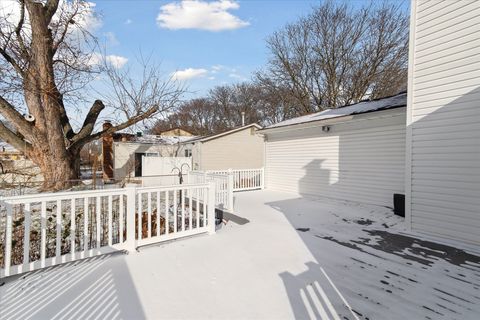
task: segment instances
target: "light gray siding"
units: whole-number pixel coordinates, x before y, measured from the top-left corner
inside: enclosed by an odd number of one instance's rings
[[[192,149],[192,153],[194,168],[201,170],[212,170],[239,169],[245,169],[260,168],[264,166],[264,145],[263,136],[258,134],[256,128],[252,127],[248,128],[210,140],[203,142],[197,142]]]
[[[406,206],[408,219],[412,230],[478,245],[480,241],[480,1],[426,1],[422,0],[412,2],[410,58],[409,73],[409,100],[407,122],[407,171],[406,178],[407,202]]]
[[[324,133],[320,125],[300,130],[292,128],[283,132],[267,134],[266,151],[266,185],[269,189],[293,193],[305,196],[323,196],[392,207],[394,193],[404,193],[405,143],[405,108],[400,108],[355,116],[345,123],[333,123],[329,133]]]

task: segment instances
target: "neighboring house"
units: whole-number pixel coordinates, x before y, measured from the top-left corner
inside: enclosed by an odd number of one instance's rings
[[[257,132],[262,127],[254,123],[218,134],[200,138],[184,143],[185,149],[185,156],[189,156],[188,151],[191,150],[194,170],[216,170],[260,168],[264,166],[264,143],[263,136]]]
[[[409,89],[407,120],[406,220],[412,230],[461,241],[477,246],[480,245],[480,20],[480,1],[435,1],[413,0],[411,9],[409,75]]]
[[[310,197],[321,196],[387,206],[393,206],[393,193],[404,193],[405,143],[405,125],[407,96],[405,92],[395,96],[377,100],[367,101],[336,109],[332,109],[284,121],[268,127],[261,131],[265,136],[266,145],[265,182],[268,189],[292,193]]]
[[[186,130],[176,127],[178,128],[172,128],[168,130],[164,131],[163,131],[158,135],[167,136],[194,136],[192,133]]]
[[[25,158],[23,152],[19,151],[9,144],[3,141],[0,141],[0,161],[2,161],[13,160],[11,161],[21,160]]]
[[[188,136],[169,136],[147,135],[140,135],[130,137],[121,141],[112,141],[112,157],[113,176],[109,179],[120,180],[128,176],[133,177],[139,177],[143,175],[142,168],[142,157],[147,156],[170,157],[183,157],[186,153],[190,153],[187,147],[181,144],[181,143],[196,137]],[[109,165],[104,158],[104,167]],[[109,152],[104,150],[104,155]]]
[[[11,187],[15,187],[20,185],[24,186],[38,183],[43,181],[43,177],[38,166],[29,159],[25,157],[24,153],[16,149],[12,146],[4,141],[0,141],[0,186],[4,188]]]

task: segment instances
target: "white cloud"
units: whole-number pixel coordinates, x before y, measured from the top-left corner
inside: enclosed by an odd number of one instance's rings
[[[118,69],[122,68],[128,61],[128,58],[121,56],[116,55],[112,55],[102,56],[102,55],[98,53],[93,53],[88,62],[88,64],[93,66],[95,65],[99,65],[106,62],[107,63]]]
[[[119,45],[119,42],[114,32],[105,32],[104,35],[106,40],[106,44],[109,46],[115,46]]]
[[[244,21],[227,11],[239,9],[239,5],[236,1],[228,0],[221,0],[208,2],[197,0],[184,0],[180,2],[172,2],[162,6],[156,20],[158,25],[163,28],[171,29],[175,30],[180,29],[198,29],[212,31],[230,30],[244,27],[249,25],[249,22]]]
[[[130,19],[127,19],[124,23],[124,24],[129,25],[133,23],[134,22]]]
[[[108,55],[104,58],[106,58],[106,61],[116,68],[122,68],[128,61],[128,59],[122,56],[112,55]]]
[[[175,80],[182,81],[200,77],[205,77],[208,72],[208,70],[201,68],[195,69],[197,68],[188,68],[186,69],[177,71],[173,73],[172,74],[172,79]]]

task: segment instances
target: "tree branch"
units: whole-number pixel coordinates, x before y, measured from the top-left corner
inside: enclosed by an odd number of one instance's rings
[[[71,145],[69,149],[74,149],[78,148],[78,149],[82,148],[85,144],[103,137],[109,134],[112,134],[118,131],[129,127],[136,123],[145,119],[149,117],[158,111],[158,106],[153,106],[143,113],[133,117],[124,122],[123,123],[98,132],[94,134],[90,135],[76,141]]]
[[[6,127],[2,121],[0,121],[0,136],[3,140],[11,145],[17,149],[17,150],[26,152],[32,150],[32,147],[30,143],[26,142],[26,140],[13,132],[8,128]]]
[[[96,100],[90,109],[85,119],[81,129],[73,138],[72,140],[74,143],[90,135],[93,131],[96,122],[100,113],[105,107],[105,106],[101,100]]]
[[[2,55],[5,60],[12,65],[19,75],[22,76],[24,75],[24,71],[23,70],[20,66],[4,49],[0,48],[0,55]]]
[[[70,121],[66,112],[64,104],[62,95],[59,93],[58,102],[60,116],[60,120],[62,124],[63,130],[65,136],[68,140],[72,139],[75,135],[75,134],[70,123]]]
[[[24,0],[20,0],[20,18],[15,30],[22,54],[28,58],[29,55],[22,36],[21,31],[22,30],[25,19],[25,4]]]
[[[45,5],[46,12],[45,17],[47,21],[47,24],[49,24],[53,16],[57,10],[59,2],[59,0],[48,0],[46,4]]]
[[[4,116],[8,121],[12,122],[12,124],[16,126],[19,131],[23,133],[27,133],[34,129],[32,125],[7,101],[4,98],[0,96],[0,114]]]

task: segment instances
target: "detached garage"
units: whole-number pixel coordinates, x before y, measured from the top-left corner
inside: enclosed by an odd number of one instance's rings
[[[393,206],[393,193],[404,193],[405,151],[405,133],[407,94],[403,93],[395,96],[377,100],[366,101],[336,109],[332,109],[284,121],[268,127],[260,131],[265,135],[266,147],[266,187],[272,190],[287,192],[309,197],[322,196],[345,200],[349,200],[378,205]]]

